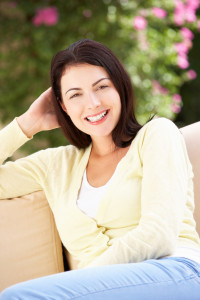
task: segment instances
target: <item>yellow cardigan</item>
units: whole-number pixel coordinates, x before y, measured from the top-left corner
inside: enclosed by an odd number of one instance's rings
[[[101,201],[96,217],[93,219],[86,215],[77,207],[76,202],[82,179],[90,155],[91,147],[80,150],[71,145],[43,150],[14,162],[2,163],[17,149],[28,140],[19,127],[16,120],[12,121],[9,125],[0,131],[0,158],[2,166],[0,168],[0,199],[9,198],[33,192],[39,190],[44,190],[54,215],[60,237],[64,245],[73,256],[80,261],[80,267],[120,263],[137,262],[152,258],[157,258],[172,254],[180,245],[200,250],[200,241],[195,229],[195,222],[193,216],[194,202],[193,195],[192,168],[188,158],[184,140],[174,123],[164,118],[160,118],[151,121],[142,127],[133,141],[129,150],[119,163],[116,175]]]

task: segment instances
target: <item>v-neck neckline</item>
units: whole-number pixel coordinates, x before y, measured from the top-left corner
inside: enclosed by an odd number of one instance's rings
[[[77,204],[78,195],[80,190],[83,178],[84,173],[87,166],[90,155],[92,148],[92,142],[86,149],[84,153],[79,166],[79,171],[78,169],[79,174],[80,175],[76,176],[76,179],[73,185],[74,190],[73,195],[73,199],[72,201],[74,206],[77,212],[78,210],[83,217],[83,215],[87,218],[93,222],[95,222],[97,225],[98,216],[99,216],[105,201],[103,200],[106,198],[109,191],[112,187],[113,183],[118,176],[114,176],[114,177],[111,183],[105,193],[99,205],[95,218],[91,218],[80,209]],[[117,165],[116,168],[118,168],[118,172],[120,175],[120,169],[124,162],[129,156],[134,143],[134,139],[131,143],[129,148],[127,152],[122,158]]]

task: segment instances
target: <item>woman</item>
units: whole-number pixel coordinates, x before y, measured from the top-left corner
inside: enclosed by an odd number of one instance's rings
[[[60,126],[71,145],[54,149],[47,149],[16,161],[5,163],[0,169],[0,199],[12,197],[43,189],[54,214],[57,227],[62,241],[65,246],[79,262],[80,270],[66,272],[37,279],[16,285],[7,289],[0,295],[0,299],[96,299],[174,299],[191,300],[200,299],[200,241],[195,229],[193,214],[194,201],[193,197],[192,170],[183,139],[177,127],[170,121],[164,118],[153,119],[142,127],[135,118],[133,108],[133,93],[130,79],[120,62],[107,47],[97,42],[89,40],[82,40],[73,44],[67,49],[56,54],[52,61],[51,72],[51,87],[38,98],[23,115],[17,118],[0,133],[2,153],[2,162],[26,141],[38,132],[55,128]],[[13,136],[16,137],[13,145]]]

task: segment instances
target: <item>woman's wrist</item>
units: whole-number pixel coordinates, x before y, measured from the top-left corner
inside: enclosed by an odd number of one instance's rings
[[[25,113],[18,117],[16,119],[19,126],[25,135],[29,138],[30,138],[36,134],[36,133],[40,131],[37,128],[36,123],[38,122],[34,122],[30,116],[29,116],[28,112],[25,112]]]

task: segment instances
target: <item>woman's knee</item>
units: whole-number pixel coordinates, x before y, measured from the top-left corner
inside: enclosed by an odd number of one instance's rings
[[[1,292],[0,296],[0,300],[20,300],[25,299],[23,295],[23,290],[20,291],[20,297],[19,294],[19,290],[17,286],[19,285],[14,285],[12,286],[7,288]]]

